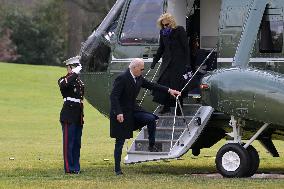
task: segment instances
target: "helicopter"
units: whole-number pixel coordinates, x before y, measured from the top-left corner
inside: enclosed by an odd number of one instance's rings
[[[284,71],[283,32],[284,28],[283,15],[284,2],[280,0],[139,0],[118,0],[101,23],[81,46],[79,60],[83,67],[81,77],[86,86],[85,97],[91,105],[104,115],[109,116],[110,103],[109,96],[114,79],[121,73],[125,71],[133,58],[143,58],[147,72],[144,77],[154,82],[157,78],[156,74],[160,68],[149,70],[159,44],[159,30],[156,25],[156,21],[162,13],[169,12],[176,18],[177,24],[183,26],[187,31],[193,68],[195,72],[192,78],[188,82],[196,83],[189,88],[198,93],[193,95],[189,93],[187,97],[188,104],[184,105],[182,116],[176,116],[174,113],[166,116],[161,115],[157,125],[156,139],[161,152],[147,152],[147,128],[143,128],[133,142],[125,158],[125,163],[137,163],[165,159],[174,159],[182,156],[191,149],[193,155],[199,155],[201,148],[209,148],[225,137],[228,142],[217,151],[215,162],[217,171],[225,177],[249,177],[255,174],[259,166],[260,159],[257,151],[252,145],[253,141],[258,140],[274,158],[280,156],[271,139],[283,140],[284,130],[284,121],[282,114],[284,110]],[[152,101],[151,93],[146,90],[140,92],[137,102],[146,109],[155,112],[160,106]],[[193,98],[196,94],[198,98]]]

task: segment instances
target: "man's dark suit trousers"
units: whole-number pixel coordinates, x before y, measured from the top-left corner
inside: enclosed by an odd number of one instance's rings
[[[156,118],[153,114],[141,111],[137,111],[135,112],[134,113],[134,119],[136,124],[143,125],[147,125],[148,132],[149,138],[149,146],[153,146],[155,143],[156,122]],[[121,171],[120,163],[121,161],[121,156],[123,147],[125,140],[126,139],[122,139],[116,138],[114,153],[115,163],[115,172],[117,172]]]

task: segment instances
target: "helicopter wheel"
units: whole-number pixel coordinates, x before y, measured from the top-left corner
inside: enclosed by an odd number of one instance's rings
[[[248,152],[241,144],[237,143],[229,143],[220,148],[216,156],[216,160],[215,161],[217,170],[222,176],[230,178],[235,177],[245,177],[248,172],[248,168],[250,164],[250,156]]]
[[[246,150],[247,150],[247,151],[249,155],[250,160],[250,164],[246,174],[245,175],[246,177],[250,177],[254,175],[256,172],[259,166],[260,161],[258,152],[257,151],[252,145],[249,145]]]

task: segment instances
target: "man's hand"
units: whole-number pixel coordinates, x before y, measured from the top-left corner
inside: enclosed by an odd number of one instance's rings
[[[117,120],[120,124],[121,123],[124,121],[124,117],[123,114],[118,114],[117,116]]]
[[[171,89],[168,90],[168,91],[172,96],[176,97],[177,96],[181,96],[181,92]]]
[[[72,69],[72,73],[73,72],[77,74],[79,74],[79,72],[80,72],[82,68],[81,64],[78,64],[80,65]]]

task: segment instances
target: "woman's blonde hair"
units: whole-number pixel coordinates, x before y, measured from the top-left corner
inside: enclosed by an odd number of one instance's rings
[[[177,25],[176,24],[175,18],[169,13],[165,13],[163,14],[158,18],[157,22],[157,26],[161,29],[163,28],[162,21],[164,20],[168,20],[170,23],[170,27],[172,28],[176,28]]]

